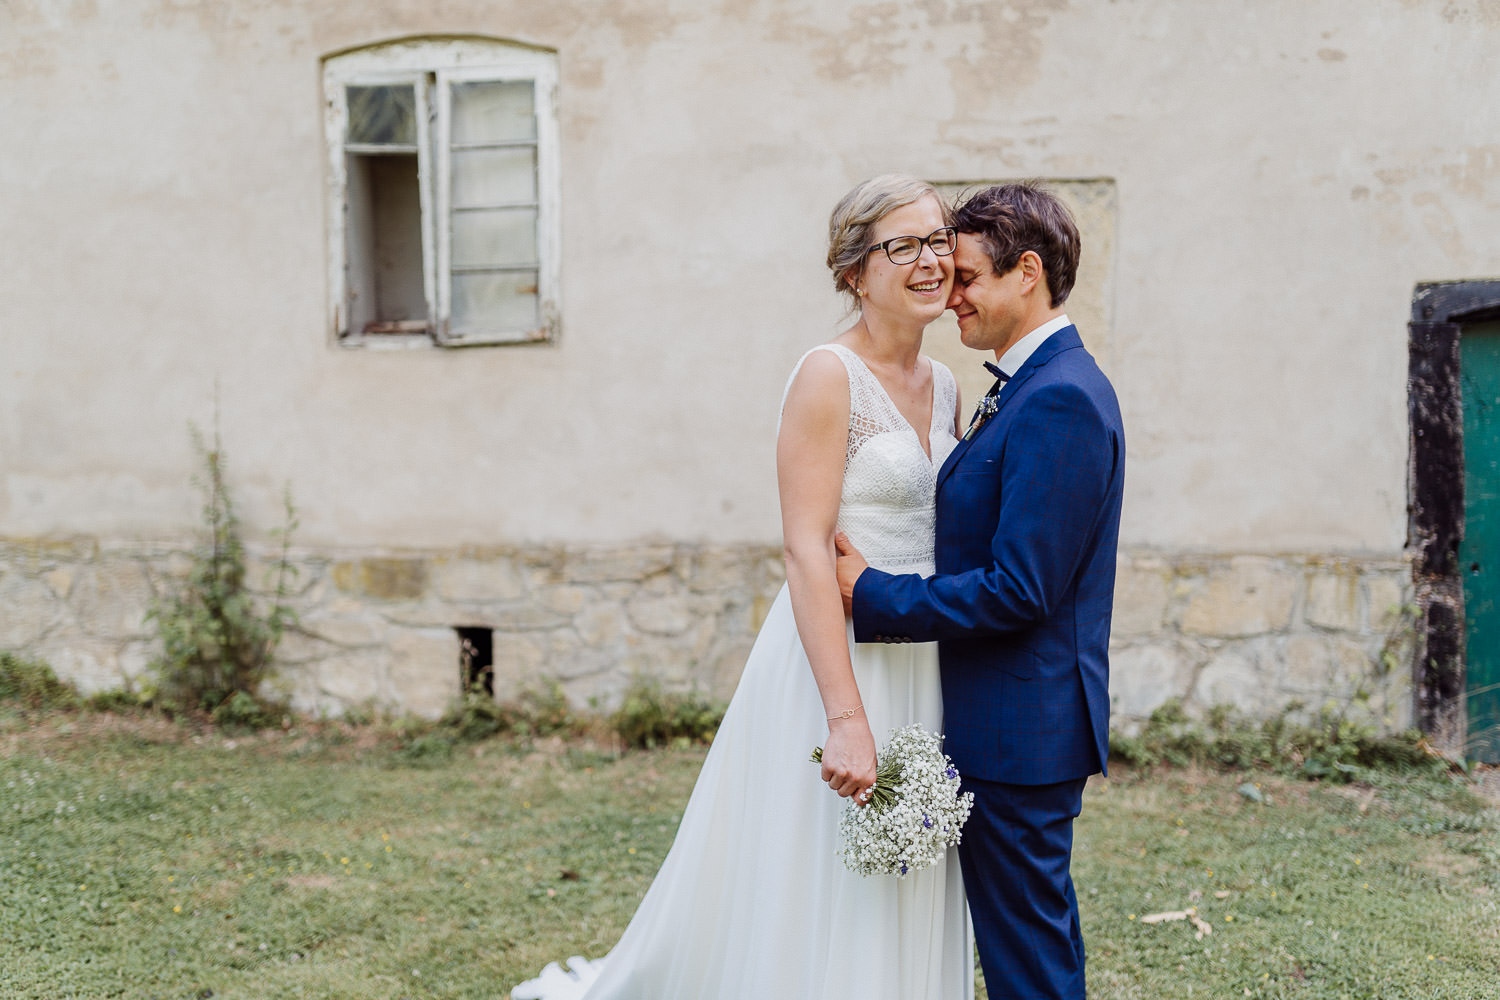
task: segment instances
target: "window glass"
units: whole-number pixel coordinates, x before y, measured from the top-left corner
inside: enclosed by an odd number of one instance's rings
[[[352,144],[413,146],[417,143],[416,104],[414,89],[411,85],[383,85],[379,86],[351,86],[347,88],[348,102],[348,122],[347,141]]]
[[[530,81],[484,81],[454,84],[452,95],[452,141],[454,145],[519,141],[535,141],[537,135],[534,108],[534,84]]]
[[[452,324],[455,333],[489,329],[496,325],[506,328],[523,330],[534,329],[539,325],[537,298],[537,272],[466,273],[453,274],[452,293]]]
[[[476,149],[460,149],[452,152],[452,202],[455,209],[519,203],[533,204],[537,201],[536,151],[533,146]]]
[[[532,209],[499,209],[455,213],[452,219],[452,264],[456,267],[484,267],[535,266],[537,262],[536,235],[536,211]]]

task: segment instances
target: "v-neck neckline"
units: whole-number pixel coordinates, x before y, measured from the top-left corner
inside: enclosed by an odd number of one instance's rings
[[[933,457],[931,436],[935,421],[935,409],[937,401],[936,370],[929,358],[929,403],[928,407],[929,423],[928,433],[925,440],[895,402],[878,376],[863,358],[851,348],[844,345],[838,345],[855,357],[866,372],[873,380],[888,404],[916,439],[929,465],[933,464]]]

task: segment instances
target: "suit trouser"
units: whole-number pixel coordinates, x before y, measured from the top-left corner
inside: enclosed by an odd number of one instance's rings
[[[983,972],[990,1000],[1080,1000],[1085,996],[1084,949],[1070,867],[1073,821],[1080,811],[1086,778],[1047,785],[1014,785],[964,777],[962,790],[974,793],[973,809],[962,833],[959,854]]]

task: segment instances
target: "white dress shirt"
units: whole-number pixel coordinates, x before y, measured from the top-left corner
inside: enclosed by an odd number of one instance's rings
[[[1026,335],[1008,349],[998,360],[998,367],[1008,375],[1013,377],[1027,361],[1034,352],[1038,348],[1055,332],[1072,324],[1067,315],[1062,314],[1048,321]]]

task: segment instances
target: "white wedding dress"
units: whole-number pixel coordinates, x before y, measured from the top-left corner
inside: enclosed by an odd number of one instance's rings
[[[830,792],[808,754],[826,738],[827,724],[816,684],[798,637],[787,588],[781,588],[755,643],[661,869],[616,947],[601,960],[569,959],[568,969],[555,964],[511,992],[513,1000],[941,1000],[970,1000],[973,995],[972,942],[956,850],[937,865],[906,877],[862,877],[846,870],[839,855],[838,818],[847,801]],[[951,431],[957,392],[951,371],[934,360],[930,460],[914,431],[858,356],[840,345],[823,345],[839,356],[848,371],[851,401],[847,455],[838,524],[873,566],[898,572],[932,573],[936,473],[956,442]],[[936,644],[853,644],[851,628],[852,665],[877,746],[894,730],[914,722],[941,733],[942,715]]]

